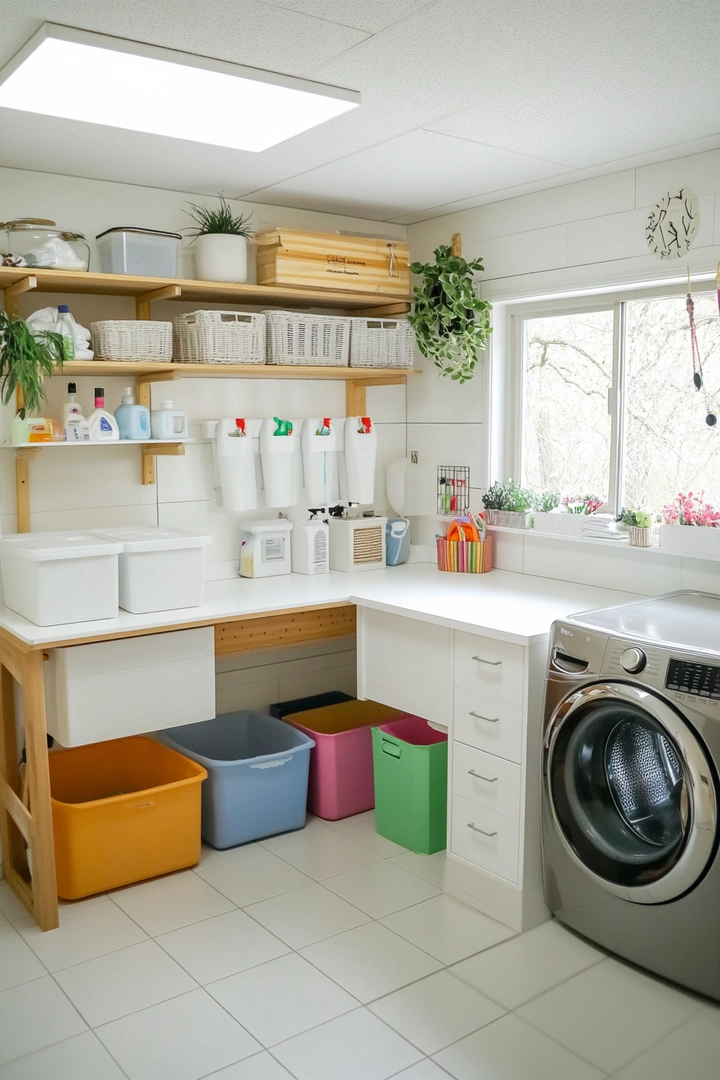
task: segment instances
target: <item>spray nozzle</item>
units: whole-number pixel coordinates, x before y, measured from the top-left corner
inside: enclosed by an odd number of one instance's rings
[[[292,422],[288,420],[283,420],[276,417],[273,418],[277,425],[274,436],[288,436],[292,434],[293,428]]]
[[[372,426],[372,421],[370,417],[360,417],[360,426],[358,429],[359,432],[364,433],[370,433]]]
[[[236,418],[235,420],[236,430],[233,434],[237,436],[247,436],[246,426],[246,422],[244,418]]]

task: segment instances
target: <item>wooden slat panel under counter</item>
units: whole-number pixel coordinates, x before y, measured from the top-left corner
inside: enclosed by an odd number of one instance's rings
[[[356,611],[354,603],[337,603],[329,606],[283,612],[268,616],[263,614],[215,624],[215,656],[225,656],[251,650],[270,649],[285,645],[325,638],[353,635],[356,631]]]

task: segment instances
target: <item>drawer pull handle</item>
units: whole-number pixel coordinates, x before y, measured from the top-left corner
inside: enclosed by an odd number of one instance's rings
[[[490,661],[475,655],[471,657],[475,661],[485,664],[489,666],[501,666],[502,661]]]
[[[497,831],[488,832],[479,828],[473,823],[468,823],[467,827],[478,833],[482,834],[484,836],[491,838],[497,836]]]
[[[474,711],[470,711],[469,715],[481,720],[491,723],[498,723],[500,719],[499,717],[494,718],[490,718],[482,715]]]
[[[498,778],[497,777],[491,778],[486,777],[478,773],[473,769],[468,770],[468,774],[472,776],[480,779],[488,783],[493,783],[497,782]]]

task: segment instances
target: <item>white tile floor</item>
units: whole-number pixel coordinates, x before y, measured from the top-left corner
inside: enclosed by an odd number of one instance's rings
[[[206,847],[198,868],[62,907],[60,929],[42,935],[4,882],[0,882],[0,1080],[445,1080],[694,1080],[720,1078],[720,1007],[624,964],[552,922],[520,935],[442,894],[443,854],[419,857],[375,835],[372,813],[334,823],[313,819],[303,831],[220,853]]]

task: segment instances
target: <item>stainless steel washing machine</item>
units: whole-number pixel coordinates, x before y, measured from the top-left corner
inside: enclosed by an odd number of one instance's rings
[[[696,592],[682,592],[569,617],[552,625],[544,714],[542,840],[545,901],[558,920],[621,957],[720,1001],[720,860],[718,856],[718,771],[720,767],[720,597]]]

